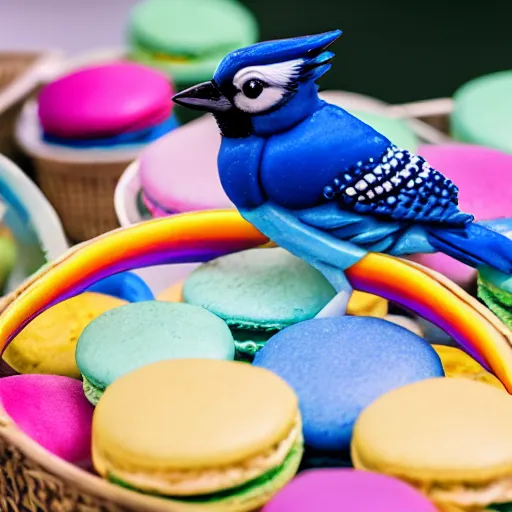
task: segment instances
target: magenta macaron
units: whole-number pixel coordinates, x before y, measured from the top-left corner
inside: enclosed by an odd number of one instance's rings
[[[473,214],[478,222],[503,218],[512,218],[512,208],[511,193],[508,187],[508,183],[512,178],[512,155],[504,153],[498,150],[478,146],[452,143],[437,145],[425,145],[420,147],[418,152],[428,161],[431,166],[437,169],[459,186],[459,205],[462,211]],[[415,256],[415,260],[445,275],[462,286],[468,286],[474,279],[476,275],[476,270],[440,253]]]
[[[369,472],[350,469],[319,469],[306,471],[300,474],[278,493],[274,497],[261,511],[264,512],[436,512],[437,508],[424,496],[404,482],[385,475]]]
[[[38,115],[44,135],[51,142],[66,144],[75,146],[80,142],[89,141],[91,145],[111,145],[127,142],[147,142],[154,139],[154,132],[160,135],[169,129],[171,123],[173,107],[172,100],[173,90],[172,86],[164,75],[152,69],[138,64],[125,62],[115,62],[85,68],[66,74],[43,87],[38,98]]]
[[[142,199],[153,217],[165,216],[174,213],[182,213],[190,211],[233,208],[221,185],[217,168],[217,157],[221,142],[221,137],[217,124],[212,116],[206,115],[177,129],[145,148],[140,157],[139,177],[142,189]]]
[[[78,380],[62,376],[27,374],[7,377],[0,379],[0,415],[3,425],[13,422],[18,428],[48,451],[67,461],[87,467],[90,465],[91,449],[91,435],[93,408],[83,394],[82,383]]]

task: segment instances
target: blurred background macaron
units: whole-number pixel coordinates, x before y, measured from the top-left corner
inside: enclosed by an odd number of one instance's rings
[[[80,337],[76,349],[76,363],[83,377],[83,385],[85,394],[91,403],[96,404],[106,388],[121,376],[147,364],[168,359],[193,358],[206,358],[232,360],[234,356],[234,342],[230,331],[225,322],[205,309],[187,304],[151,301],[129,304],[110,311],[98,317],[85,328]]]
[[[91,459],[91,439],[93,408],[83,395],[81,383],[77,380],[62,376],[33,374],[35,375],[16,375],[0,379],[0,415],[3,428],[12,422],[22,431],[44,448],[53,454],[69,462],[86,467],[90,467]],[[9,459],[1,470],[9,473]]]
[[[510,193],[505,185],[512,177],[512,155],[493,149],[467,144],[448,143],[437,145],[422,145],[418,151],[430,164],[459,186],[459,205],[461,209],[474,215],[477,221],[490,221],[495,219],[512,218],[512,204]],[[476,280],[476,270],[442,253],[418,255],[413,259],[445,275],[458,284],[468,289]]]
[[[112,296],[90,292],[89,291],[57,304],[32,320],[13,340],[8,346],[3,355],[3,359],[16,371],[20,373],[60,375],[80,379],[81,375],[75,360],[75,354],[78,338],[89,323],[108,310],[124,305],[126,301]]]
[[[437,508],[423,495],[407,484],[397,479],[388,476],[375,473],[350,469],[334,469],[330,468],[305,471],[300,474],[286,486],[263,508],[262,512],[367,512],[437,512]]]
[[[258,27],[255,18],[247,8],[235,0],[144,0],[135,6],[130,15],[128,25],[128,35],[131,58],[164,71],[180,87],[190,85],[211,79],[217,66],[225,55],[233,50],[255,43],[258,38]]]
[[[450,119],[452,136],[457,140],[468,143],[480,145],[498,149],[508,153],[512,153],[512,105],[510,101],[512,90],[512,71],[502,71],[478,77],[468,82],[457,90],[453,98],[454,104]]]
[[[281,248],[253,249],[221,257],[198,267],[185,280],[183,290],[183,302],[204,307],[226,321],[234,336],[238,359],[250,361],[270,337],[285,327],[314,317],[335,295],[335,291],[321,273],[300,259]],[[363,315],[364,306],[369,306],[368,314],[375,312],[384,316],[387,312],[387,302],[373,296],[364,296],[356,297],[355,309],[349,308],[349,313],[357,309]]]
[[[336,318],[324,318],[305,321],[289,327],[272,337],[256,355],[253,364],[268,369],[283,378],[295,391],[299,398],[306,446],[317,450],[343,452],[349,449],[354,423],[363,409],[378,397],[390,390],[420,380],[444,375],[441,361],[432,347],[424,340],[406,329],[378,318],[345,316]]]
[[[498,378],[486,370],[475,360],[459,348],[442,345],[432,345],[441,360],[446,377],[455,378],[467,378],[492,385],[504,391],[505,388]]]
[[[210,114],[186,124],[147,147],[141,154],[139,160],[139,175],[143,204],[154,218],[176,213],[183,213],[191,211],[235,208],[223,190],[218,174],[217,159],[221,138],[217,124]],[[202,147],[198,151],[198,143]]]
[[[356,468],[383,473],[403,479],[416,487],[443,510],[470,511],[492,509],[494,504],[512,503],[512,491],[509,484],[512,467],[512,444],[509,439],[512,426],[512,402],[509,395],[492,386],[467,379],[446,378],[442,379],[430,379],[400,387],[382,396],[369,405],[358,418],[354,430],[351,449],[353,462]]]
[[[22,148],[34,161],[37,181],[61,218],[68,236],[75,241],[86,240],[118,226],[112,199],[117,181],[124,170],[147,144],[175,128],[177,124],[172,103],[173,87],[163,74],[151,68],[128,62],[112,62],[105,64],[90,66],[71,71],[43,86],[36,101],[26,103],[17,124],[17,139]]]
[[[146,366],[122,377],[109,387],[97,405],[93,423],[93,463],[98,473],[113,482],[136,490],[167,497],[170,509],[173,502],[180,500],[201,509],[244,512],[256,510],[267,501],[295,475],[302,455],[301,420],[296,396],[287,384],[271,372],[242,363],[201,359],[166,360]]]

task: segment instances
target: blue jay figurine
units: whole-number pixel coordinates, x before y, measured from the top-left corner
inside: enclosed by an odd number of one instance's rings
[[[211,81],[197,85],[177,94],[173,99],[178,104],[214,113],[223,137],[218,159],[220,178],[224,189],[243,217],[276,243],[308,262],[322,272],[338,292],[337,297],[318,316],[344,313],[351,291],[343,272],[370,251],[400,256],[409,254],[441,251],[471,266],[488,265],[508,274],[512,273],[512,241],[474,222],[473,216],[458,209],[458,188],[422,158],[398,147],[385,137],[341,108],[319,99],[316,81],[330,68],[333,55],[327,48],[342,34],[339,30],[323,34],[261,43],[231,52],[220,63]]]

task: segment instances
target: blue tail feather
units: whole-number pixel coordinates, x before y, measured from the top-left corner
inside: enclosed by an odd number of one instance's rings
[[[512,274],[512,240],[481,225],[471,222],[462,229],[454,230],[429,227],[426,231],[429,243],[437,250],[445,253],[473,267],[489,266],[507,274]]]

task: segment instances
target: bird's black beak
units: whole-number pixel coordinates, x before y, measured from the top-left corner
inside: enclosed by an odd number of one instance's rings
[[[191,87],[177,94],[172,98],[175,103],[193,109],[211,112],[227,111],[232,108],[231,102],[226,98],[212,81],[208,81]]]

